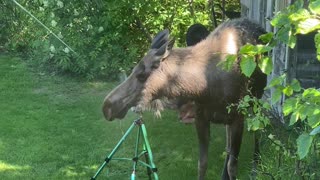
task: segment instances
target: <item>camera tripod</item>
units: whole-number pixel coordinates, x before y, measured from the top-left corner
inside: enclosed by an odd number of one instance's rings
[[[111,152],[105,159],[95,174],[91,179],[91,180],[95,180],[107,164],[112,160],[126,160],[133,161],[133,170],[131,176],[131,180],[135,180],[136,174],[137,165],[140,164],[146,167],[147,169],[147,173],[149,180],[151,180],[153,175],[154,180],[158,180],[158,178],[157,169],[153,161],[153,158],[151,148],[149,142],[147,138],[147,133],[146,128],[142,120],[142,116],[134,121],[128,129],[114,148]],[[133,158],[113,158],[113,156],[117,151],[125,140],[126,138],[137,125],[138,129],[137,136],[135,146],[135,154]],[[140,139],[142,135],[143,145],[143,147],[141,152],[139,154],[139,149]],[[143,155],[145,158],[145,162],[140,160],[140,159]]]

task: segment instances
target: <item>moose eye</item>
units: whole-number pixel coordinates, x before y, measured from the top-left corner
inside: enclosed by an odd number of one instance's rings
[[[147,78],[147,75],[144,73],[140,73],[142,74],[137,74],[136,77],[137,78],[139,82],[145,82]]]

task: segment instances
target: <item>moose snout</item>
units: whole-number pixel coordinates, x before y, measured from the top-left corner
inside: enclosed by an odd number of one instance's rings
[[[115,119],[123,119],[127,113],[130,107],[129,104],[124,103],[120,100],[113,101],[108,98],[106,99],[105,100],[103,106],[103,113],[106,119],[110,121],[114,120]]]
[[[103,110],[102,108],[103,112],[104,115],[106,120],[112,121],[114,119],[113,116],[112,108],[112,104],[109,100],[105,100],[103,106]]]

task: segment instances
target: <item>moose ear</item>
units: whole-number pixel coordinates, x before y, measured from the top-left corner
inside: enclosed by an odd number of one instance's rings
[[[175,42],[175,38],[174,38],[170,40],[168,44],[167,49],[168,50],[170,51],[172,49]]]
[[[158,49],[157,48],[155,55],[158,56],[164,56],[165,52],[166,54],[168,42],[164,44]]]
[[[175,40],[176,39],[173,39],[169,41],[164,44],[158,49],[156,50],[158,51],[154,54],[157,56],[162,56],[162,59],[166,58],[170,53],[171,49],[172,50]]]
[[[168,41],[169,37],[169,31],[170,30],[166,29],[162,31],[157,34],[152,41],[151,45],[151,49],[158,49],[162,46]]]

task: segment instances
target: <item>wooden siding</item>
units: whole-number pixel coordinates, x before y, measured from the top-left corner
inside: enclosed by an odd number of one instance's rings
[[[274,77],[280,76],[283,72],[287,72],[288,77],[287,82],[295,78],[299,80],[302,86],[306,88],[313,87],[320,88],[320,62],[316,58],[316,51],[314,43],[314,33],[307,35],[299,35],[297,38],[297,43],[295,48],[291,49],[283,44],[278,44],[273,50],[271,55],[273,58],[273,69],[272,74],[268,77],[268,81]],[[242,16],[253,20],[257,22],[269,32],[277,33],[277,29],[272,27],[269,20],[273,17],[275,13],[280,11],[291,4],[295,0],[241,0],[241,9]],[[279,112],[281,112],[283,101],[285,97],[284,96],[278,104],[274,106]],[[265,97],[271,97],[273,94],[273,90],[265,91]]]
[[[284,72],[287,72],[289,82],[293,78],[298,79],[301,83],[304,88],[313,87],[320,88],[320,62],[316,60],[316,50],[314,44],[314,34],[307,35],[301,35],[297,37],[297,46],[293,49],[288,48],[286,45],[282,44],[277,45],[273,50],[273,55],[272,53],[274,67],[273,71],[269,79],[273,77],[278,76]],[[293,2],[293,0],[241,0],[242,17],[243,16],[253,20],[257,22],[269,32],[277,32],[276,28],[274,29],[270,24],[269,20],[273,17],[275,13],[282,10]],[[270,94],[272,97],[272,92],[269,92]]]
[[[276,33],[278,29],[274,29],[270,24],[270,20],[274,15],[274,13],[279,11],[285,8],[290,3],[289,0],[241,0],[242,16],[248,18],[257,22],[269,32],[273,32]],[[279,44],[273,49],[272,54],[269,55],[273,57],[273,63],[274,67],[272,73],[268,77],[268,82],[274,77],[278,76],[286,70],[287,64],[286,60],[288,59],[287,53],[289,49],[283,44]],[[281,101],[273,107],[279,112],[281,112],[284,96]],[[274,90],[272,89],[264,92],[264,97],[267,98],[272,97]]]
[[[314,42],[314,39],[315,33],[311,33],[313,34],[305,35],[299,35],[297,38],[297,44],[294,53],[294,60],[291,65],[291,69],[292,78],[298,79],[301,83],[304,88],[313,87],[319,88],[320,86],[320,62],[317,60],[316,55],[316,50]]]
[[[290,2],[290,0],[241,0],[242,17],[243,16],[253,20],[257,22],[269,32],[273,32],[276,33],[278,29],[274,29],[270,24],[269,20],[273,17],[274,13],[279,11],[285,8]],[[286,62],[287,58],[287,54],[286,54],[288,51],[286,46],[282,44],[279,44],[274,48],[272,56],[273,56],[273,60],[274,68],[272,74],[269,78],[280,75],[283,71],[284,73],[286,66],[287,68]]]

